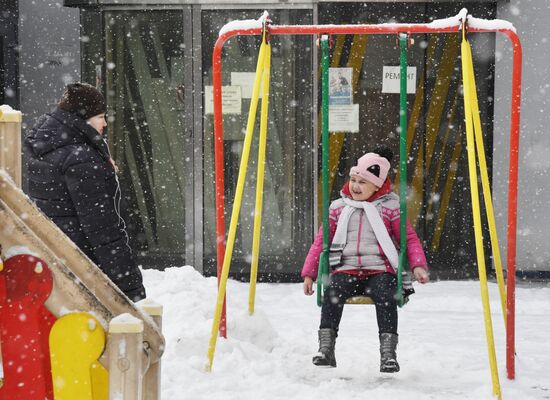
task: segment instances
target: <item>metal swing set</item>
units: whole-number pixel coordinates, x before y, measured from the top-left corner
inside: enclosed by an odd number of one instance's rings
[[[506,366],[508,379],[515,379],[515,285],[518,163],[522,50],[520,41],[512,25],[506,21],[498,20],[487,21],[471,17],[464,8],[457,16],[424,24],[309,25],[271,25],[267,12],[258,20],[234,21],[223,27],[213,50],[213,92],[216,192],[216,221],[218,280],[218,293],[208,352],[208,370],[212,368],[217,336],[227,337],[225,299],[226,288],[241,205],[260,91],[262,90],[257,180],[249,298],[249,313],[253,315],[259,252],[265,153],[266,147],[271,51],[270,36],[275,35],[315,35],[319,37],[322,57],[322,199],[323,221],[323,252],[321,256],[317,293],[319,304],[328,272],[328,207],[329,203],[328,174],[328,68],[330,35],[347,34],[397,34],[399,39],[400,57],[400,209],[401,226],[397,300],[401,306],[405,303],[401,293],[401,274],[406,260],[406,236],[403,232],[406,218],[407,178],[406,171],[407,149],[406,76],[408,43],[410,34],[449,33],[462,33],[461,54],[468,163],[477,260],[492,381],[493,394],[501,399],[490,309],[481,223],[477,168],[479,164],[485,205],[506,333]],[[513,52],[512,88],[511,97],[507,241],[507,279],[504,283],[481,127],[471,49],[468,39],[468,33],[503,33],[511,40]],[[254,83],[230,224],[226,239],[224,211],[224,169],[221,70],[222,45],[230,38],[238,35],[262,35]],[[351,300],[356,304],[370,304],[369,297]]]

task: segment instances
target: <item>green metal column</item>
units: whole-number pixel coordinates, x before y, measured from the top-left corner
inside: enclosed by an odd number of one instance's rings
[[[402,288],[402,277],[407,259],[406,224],[407,210],[407,117],[407,57],[408,35],[404,33],[399,33],[400,55],[400,241],[399,264],[397,275],[397,300],[400,307],[404,305],[405,301]]]
[[[318,272],[317,285],[317,304],[321,306],[323,297],[323,293],[326,282],[328,278],[329,270],[328,254],[329,250],[329,155],[328,108],[329,52],[329,39],[328,35],[322,35],[320,41],[322,57],[322,152],[322,215],[323,237],[323,248],[320,259]]]

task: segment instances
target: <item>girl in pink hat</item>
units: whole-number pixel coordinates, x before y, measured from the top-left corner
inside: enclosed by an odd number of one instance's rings
[[[387,147],[379,147],[372,152],[366,153],[350,171],[350,180],[343,187],[340,198],[331,203],[329,211],[329,236],[330,240],[329,263],[332,270],[327,288],[324,293],[319,331],[319,352],[312,360],[315,365],[336,367],[334,348],[344,305],[349,297],[365,295],[370,296],[375,304],[380,342],[380,371],[390,373],[399,372],[399,365],[396,359],[396,349],[398,341],[397,324],[398,319],[396,295],[397,285],[398,251],[400,231],[400,209],[399,198],[391,189],[391,181],[387,178],[393,153]],[[429,281],[427,262],[420,241],[412,227],[407,221],[407,259],[416,280],[423,284]],[[307,255],[301,275],[304,280],[304,294],[313,295],[313,283],[317,276],[318,266],[322,248],[322,227]],[[414,293],[410,280],[403,278],[404,296]]]

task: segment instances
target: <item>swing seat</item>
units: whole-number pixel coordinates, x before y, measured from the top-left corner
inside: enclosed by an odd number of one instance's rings
[[[346,304],[366,304],[364,305],[374,304],[374,303],[371,297],[367,296],[356,296],[349,298],[346,302]]]

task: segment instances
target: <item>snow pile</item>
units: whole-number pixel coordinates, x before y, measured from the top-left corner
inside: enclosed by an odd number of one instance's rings
[[[221,28],[219,32],[219,36],[221,36],[227,32],[232,31],[241,30],[245,30],[262,29],[265,22],[268,18],[268,13],[269,12],[265,11],[260,18],[256,20],[251,19],[247,20],[238,20],[232,21],[226,24]]]
[[[482,29],[489,30],[510,30],[516,33],[516,29],[511,22],[505,20],[497,19],[489,20],[476,18],[470,15],[468,17],[468,26],[472,28]]]
[[[163,329],[166,339],[166,349],[162,363],[162,398],[175,400],[192,399],[246,400],[266,399],[333,400],[376,399],[415,400],[427,399],[466,400],[492,399],[491,378],[478,282],[439,282],[415,286],[417,292],[400,312],[398,357],[402,371],[396,374],[380,374],[379,365],[377,330],[373,306],[348,305],[345,310],[336,347],[337,369],[325,369],[312,366],[311,358],[317,351],[317,332],[319,313],[314,297],[304,297],[300,284],[257,284],[256,314],[252,317],[247,314],[248,284],[228,281],[228,340],[218,338],[212,373],[206,372],[207,352],[217,292],[217,279],[203,277],[190,266],[163,271],[145,270],[144,275],[149,297],[164,305]],[[516,340],[517,344],[516,381],[507,381],[505,362],[505,334],[496,284],[490,284],[491,305],[501,385],[504,399],[548,399],[550,395],[550,346],[547,333],[550,329],[550,285],[540,284],[536,287],[517,287]]]
[[[460,26],[465,17],[467,17],[467,24],[468,28],[482,29],[487,30],[510,30],[516,33],[516,30],[512,23],[508,21],[499,19],[494,19],[490,20],[472,17],[474,16],[468,14],[467,9],[463,8],[457,15],[449,18],[435,20],[426,25],[430,27],[441,29],[456,26]]]

